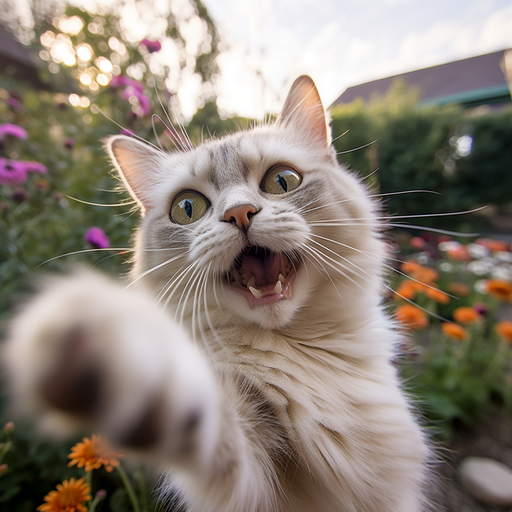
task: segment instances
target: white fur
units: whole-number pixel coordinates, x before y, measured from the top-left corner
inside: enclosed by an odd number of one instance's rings
[[[125,291],[102,277],[81,274],[54,286],[17,319],[7,352],[15,398],[30,410],[64,423],[62,413],[47,409],[38,396],[38,379],[51,368],[52,356],[66,328],[79,318],[91,326],[91,352],[102,355],[110,374],[107,412],[91,422],[116,438],[115,431],[135,417],[152,395],[161,394],[166,433],[148,453],[169,467],[169,489],[177,489],[191,512],[419,512],[424,505],[422,495],[428,451],[423,435],[400,388],[393,362],[400,338],[381,306],[384,252],[375,215],[377,205],[370,201],[361,182],[336,163],[320,101],[312,80],[303,77],[293,87],[280,120],[276,124],[212,141],[188,153],[163,154],[128,138],[116,137],[110,141],[110,155],[145,212],[137,233],[132,290]],[[247,242],[277,251],[299,252],[302,262],[293,286],[293,299],[251,309],[244,297],[227,286],[222,278]],[[171,223],[168,216],[172,197],[189,188],[207,196],[212,206],[203,219],[186,227]],[[278,162],[293,166],[304,177],[301,186],[285,197],[263,194],[259,188],[266,171]],[[200,426],[191,451],[179,455],[180,437],[178,424],[194,408],[201,409]],[[225,210],[247,202],[258,208],[247,235],[223,219]],[[309,197],[300,197],[301,190],[310,190]],[[211,181],[212,167],[218,184]]]

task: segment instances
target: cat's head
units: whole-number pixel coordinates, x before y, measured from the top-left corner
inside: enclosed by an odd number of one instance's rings
[[[337,163],[327,119],[316,87],[310,77],[302,76],[295,81],[288,95],[281,114],[275,123],[207,142],[194,149],[167,153],[130,137],[114,136],[107,141],[107,148],[125,185],[140,206],[143,216],[136,240],[135,278],[150,285],[162,305],[168,303],[193,322],[193,316],[215,318],[215,323],[255,323],[264,328],[283,328],[300,318],[301,323],[329,318],[336,309],[349,311],[357,301],[377,296],[382,248],[374,236],[373,205],[358,180]]]

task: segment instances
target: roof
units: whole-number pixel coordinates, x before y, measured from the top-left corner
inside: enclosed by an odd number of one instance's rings
[[[421,104],[436,104],[461,103],[471,106],[487,103],[503,103],[511,101],[510,91],[501,66],[506,52],[512,52],[512,50],[502,50],[495,52],[392,76],[350,87],[334,102],[332,106],[348,103],[358,98],[368,101],[375,95],[384,96],[395,81],[400,78],[407,86],[419,88],[419,99]]]

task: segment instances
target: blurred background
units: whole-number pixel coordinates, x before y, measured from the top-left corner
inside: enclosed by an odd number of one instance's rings
[[[127,273],[131,234],[139,217],[112,177],[100,140],[113,133],[135,134],[172,151],[183,142],[182,124],[195,143],[275,118],[295,77],[308,73],[317,84],[325,106],[330,108],[334,142],[340,162],[359,174],[384,207],[389,251],[389,289],[385,305],[409,334],[397,367],[438,450],[433,466],[441,477],[431,494],[440,510],[475,512],[512,510],[512,107],[512,3],[503,0],[467,1],[365,0],[358,2],[299,0],[107,0],[103,2],[47,0],[0,0],[0,333],[4,338],[6,326],[16,307],[31,291],[34,277],[49,272],[61,272],[69,264],[81,263],[116,275]],[[75,440],[57,445],[39,441],[27,425],[13,424],[2,399],[3,418],[7,424],[0,436],[0,510],[32,511],[46,500],[49,512],[60,512],[58,483],[72,487],[83,510],[148,512],[162,508],[153,492],[157,475],[121,460],[114,454],[105,455],[91,437],[73,450],[84,455],[70,468],[68,455]],[[484,481],[489,469],[471,457],[486,458],[502,476],[490,485]],[[94,499],[87,500],[83,484]]]

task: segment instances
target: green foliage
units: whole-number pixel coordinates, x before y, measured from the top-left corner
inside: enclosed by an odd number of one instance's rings
[[[506,109],[499,113],[473,114],[453,106],[417,108],[415,91],[407,91],[402,84],[396,83],[385,98],[376,98],[366,105],[360,100],[335,107],[332,112],[334,137],[349,131],[335,142],[340,161],[366,176],[377,168],[379,191],[385,194],[407,190],[424,189],[440,193],[433,202],[431,194],[396,195],[388,197],[385,202],[389,211],[401,215],[416,215],[467,210],[487,205],[502,205],[511,203],[508,190],[512,189],[512,110]],[[440,217],[414,219],[414,224],[456,227],[462,231],[471,231],[471,224],[479,223],[479,217]],[[363,147],[375,140],[374,145]]]

